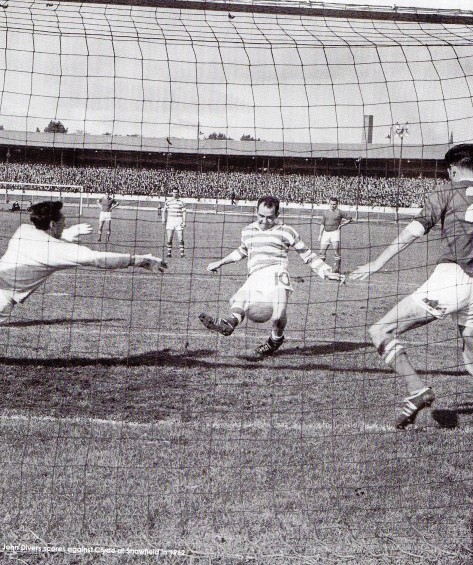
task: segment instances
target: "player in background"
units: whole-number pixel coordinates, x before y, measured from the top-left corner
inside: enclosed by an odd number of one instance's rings
[[[23,302],[54,272],[79,266],[89,266],[104,269],[126,268],[132,266],[141,267],[146,269],[163,271],[166,265],[162,260],[151,255],[135,255],[96,251],[75,243],[81,235],[91,234],[92,228],[89,224],[78,224],[65,229],[65,218],[62,212],[62,201],[45,201],[33,205],[30,209],[31,213],[30,218],[33,225],[23,224],[17,229],[9,241],[7,249],[0,261],[0,324],[6,322],[15,306]]]
[[[179,191],[175,188],[172,192],[172,196],[169,200],[165,201],[162,211],[162,222],[165,226],[166,234],[167,257],[172,257],[172,244],[174,231],[176,232],[178,240],[180,253],[180,257],[185,257],[184,236],[184,229],[186,226],[186,208],[179,196]]]
[[[320,258],[326,261],[327,250],[331,244],[335,254],[333,272],[340,272],[341,262],[341,228],[352,221],[352,217],[338,208],[338,198],[332,196],[329,201],[329,210],[324,210],[318,238],[320,243]]]
[[[100,242],[101,240],[103,229],[105,224],[107,224],[106,241],[108,243],[110,239],[111,231],[111,214],[112,210],[118,206],[118,202],[116,201],[111,193],[107,193],[106,195],[101,198],[97,200],[97,202],[101,209],[99,217],[98,240],[96,241]]]
[[[441,253],[434,271],[425,283],[412,294],[402,300],[369,329],[370,336],[379,353],[390,368],[405,380],[408,395],[404,400],[401,414],[396,423],[397,428],[402,429],[413,423],[420,410],[431,405],[435,398],[432,389],[424,383],[413,367],[398,337],[410,330],[451,314],[456,322],[463,340],[463,354],[465,369],[473,376],[473,144],[461,144],[451,148],[444,156],[451,182],[437,187],[435,191],[427,196],[422,211],[374,261],[358,267],[351,273],[350,278],[363,280],[380,270],[388,261],[429,231],[440,221],[442,229],[440,241]]]
[[[254,303],[272,303],[272,330],[269,339],[256,349],[255,353],[260,356],[272,355],[284,342],[284,332],[287,322],[287,307],[289,298],[293,291],[288,271],[288,252],[292,247],[305,263],[322,278],[343,282],[345,277],[337,273],[333,273],[331,267],[308,248],[294,229],[278,220],[280,200],[272,196],[263,196],[258,201],[256,210],[257,220],[242,230],[240,247],[225,257],[208,265],[207,270],[213,273],[222,266],[247,258],[248,278],[241,288],[231,297],[229,313],[225,318],[214,318],[202,312],[199,317],[203,325],[209,329],[227,336],[232,334],[234,330],[244,319],[246,313]]]

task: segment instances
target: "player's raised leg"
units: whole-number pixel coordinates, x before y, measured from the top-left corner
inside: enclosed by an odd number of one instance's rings
[[[395,306],[380,320],[371,326],[369,330],[371,338],[379,353],[389,367],[405,380],[408,396],[404,399],[402,413],[395,424],[397,428],[402,429],[414,422],[419,411],[428,406],[434,401],[435,397],[430,387],[426,386],[413,367],[403,346],[399,340],[398,336],[412,329],[429,323],[438,318],[420,306],[411,295],[405,298]]]
[[[200,313],[199,318],[200,322],[209,330],[214,331],[223,335],[228,336],[232,334],[237,326],[241,324],[245,318],[245,310],[248,299],[246,286],[245,285],[229,300],[229,313],[224,317],[220,318],[211,316],[206,313]]]

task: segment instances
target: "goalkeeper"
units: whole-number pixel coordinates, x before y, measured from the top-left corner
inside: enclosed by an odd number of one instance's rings
[[[75,243],[80,235],[89,234],[93,229],[87,224],[77,224],[65,230],[65,218],[62,212],[62,201],[44,201],[30,207],[32,224],[21,224],[9,241],[6,252],[0,260],[0,324],[5,323],[16,305],[23,302],[55,271],[82,266],[90,266],[103,269],[125,268],[134,266],[163,272],[166,265],[160,258],[150,255],[135,255],[96,251]]]

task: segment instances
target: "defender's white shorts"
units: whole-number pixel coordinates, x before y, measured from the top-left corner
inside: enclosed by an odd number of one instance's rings
[[[236,303],[241,304],[244,309],[248,304],[258,302],[273,302],[275,297],[275,291],[282,288],[288,290],[292,295],[293,289],[288,272],[284,267],[277,265],[264,268],[249,276],[245,283],[234,295],[230,300],[230,304]]]
[[[111,221],[111,212],[109,211],[101,211],[99,217],[99,222]]]
[[[340,243],[340,230],[336,229],[338,230],[328,231],[324,231],[322,235],[322,237],[320,243],[321,246],[331,244],[336,244]]]
[[[425,310],[437,318],[441,319],[450,313],[458,325],[464,326],[473,327],[473,278],[466,274],[460,266],[454,263],[442,263],[437,266],[432,274],[426,282],[412,294],[414,301]]]
[[[13,294],[12,291],[0,290],[0,325],[9,321],[11,313],[17,303],[12,297]]]

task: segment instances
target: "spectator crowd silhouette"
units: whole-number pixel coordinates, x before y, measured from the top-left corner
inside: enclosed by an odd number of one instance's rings
[[[423,178],[392,178],[361,176],[283,174],[276,172],[200,172],[184,170],[171,170],[144,168],[91,166],[60,166],[49,164],[25,163],[3,163],[0,167],[0,179],[10,182],[32,183],[45,185],[81,185],[84,192],[103,193],[108,192],[118,195],[136,195],[161,197],[168,196],[174,188],[179,190],[181,197],[200,199],[231,199],[233,195],[237,201],[252,201],[267,193],[277,196],[283,203],[326,203],[331,196],[337,196],[341,203],[349,205],[407,207],[421,206],[426,194],[445,181],[441,179]],[[50,186],[43,186],[50,191]]]

